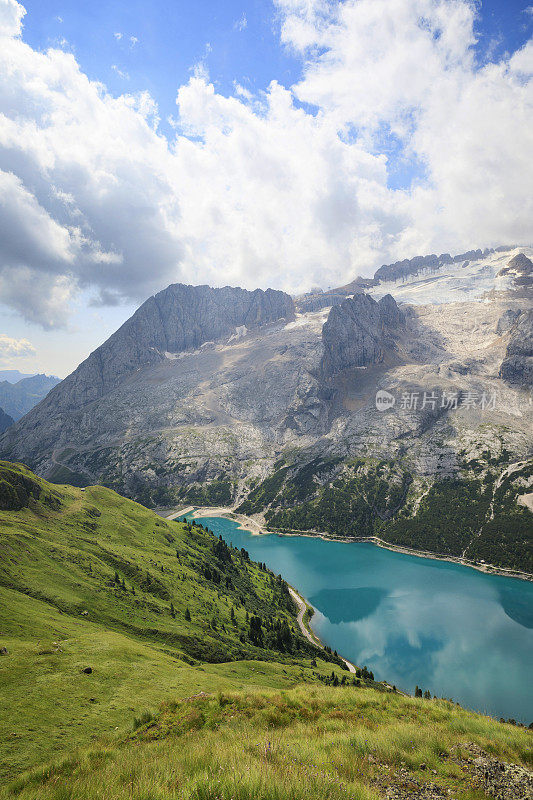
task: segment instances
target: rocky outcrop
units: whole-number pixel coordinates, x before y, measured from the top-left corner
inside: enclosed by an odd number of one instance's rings
[[[386,295],[378,303],[367,294],[358,294],[351,298],[346,299],[339,305],[333,307],[323,328],[322,335],[324,350],[321,368],[323,378],[328,379],[346,368],[361,367],[382,362],[387,349],[394,348],[394,336],[405,323],[405,318],[391,295]]]
[[[478,249],[451,256],[448,252],[440,255],[433,254],[422,256],[417,256],[411,259],[406,259],[390,264],[381,266],[374,274],[374,278],[380,281],[396,281],[409,275],[415,275],[420,272],[437,270],[444,265],[463,262],[477,261],[487,256],[491,253],[495,251],[489,247],[484,250]]]
[[[497,324],[496,331],[498,335],[502,335],[508,332],[513,326],[517,320],[521,313],[520,309],[517,310],[509,309],[504,312],[504,313],[500,318]]]
[[[0,408],[0,433],[2,433],[6,430],[12,425],[14,424],[14,420],[10,415],[6,414],[2,408]]]
[[[517,287],[528,288],[533,287],[533,262],[523,253],[519,253],[508,262],[506,267],[502,268],[498,274],[498,277],[509,277],[513,279],[513,284]]]
[[[510,331],[511,338],[507,348],[506,355],[500,369],[500,376],[507,382],[527,389],[533,387],[533,309],[520,314]]]
[[[140,368],[156,364],[168,357],[235,334],[237,328],[253,329],[280,319],[292,319],[294,315],[293,300],[286,293],[269,289],[250,291],[231,287],[217,288],[173,284],[149,299],[100,347],[89,356],[55,391],[52,398],[54,408],[64,410],[77,409],[94,401],[119,384],[128,376]]]
[[[174,284],[149,299],[100,347],[95,351],[18,424],[9,430],[0,441],[0,452],[11,458],[26,460],[36,465],[42,453],[50,453],[64,437],[74,436],[81,426],[90,427],[93,435],[108,435],[124,422],[117,410],[111,419],[102,419],[94,407],[97,402],[142,370],[170,361],[187,351],[195,351],[208,342],[225,341],[281,319],[291,320],[294,316],[294,305],[291,297],[283,292],[269,289],[252,291],[228,287],[216,289],[206,286],[190,286]]]

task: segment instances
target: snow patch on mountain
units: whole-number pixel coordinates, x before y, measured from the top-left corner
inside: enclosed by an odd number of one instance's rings
[[[500,276],[498,274],[514,256],[523,253],[530,258],[533,256],[533,247],[521,247],[505,252],[495,252],[482,259],[444,265],[437,269],[423,268],[419,273],[394,281],[382,282],[367,292],[377,300],[390,293],[398,302],[407,303],[415,305],[440,304],[469,301],[482,301],[491,291],[505,291],[511,288],[512,274]]]

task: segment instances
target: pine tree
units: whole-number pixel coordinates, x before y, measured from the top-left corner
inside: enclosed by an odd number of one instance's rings
[[[187,621],[191,621],[191,617],[190,612],[188,607],[187,606],[185,613],[185,620]]]
[[[171,600],[170,607],[170,613],[172,617],[175,617],[175,609],[173,605],[173,603]]]

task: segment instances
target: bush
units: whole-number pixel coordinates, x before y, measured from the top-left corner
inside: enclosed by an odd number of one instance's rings
[[[137,729],[150,723],[155,718],[152,712],[147,710],[142,713],[139,717],[135,717],[133,723],[133,730],[137,730]]]

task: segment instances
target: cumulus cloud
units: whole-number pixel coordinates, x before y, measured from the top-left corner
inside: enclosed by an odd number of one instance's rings
[[[340,131],[350,133],[373,150],[384,129],[398,139],[406,157],[417,160],[424,168],[428,180],[412,187],[404,203],[411,222],[396,237],[396,251],[414,252],[417,248],[460,247],[464,242],[492,243],[509,240],[526,241],[531,235],[532,194],[527,188],[533,180],[531,161],[527,155],[533,145],[533,65],[531,40],[519,51],[499,62],[478,66],[474,46],[475,4],[461,0],[350,0],[335,4],[317,0],[276,0],[283,17],[282,40],[305,59],[304,78],[292,89],[298,98],[334,120]]]
[[[473,51],[475,10],[468,0],[277,0],[282,42],[302,59],[302,78],[287,88],[274,81],[265,92],[254,95],[236,84],[233,97],[217,93],[204,68],[177,90],[177,112],[172,140],[160,133],[158,106],[147,92],[112,96],[102,84],[89,80],[70,52],[33,50],[21,37],[24,8],[15,0],[0,0],[0,300],[46,328],[65,324],[71,302],[80,290],[94,290],[94,304],[136,301],[174,281],[283,288],[294,291],[346,281],[392,258],[529,239],[532,214],[532,43],[497,63],[478,64]],[[381,146],[384,140],[393,141],[401,159],[420,166],[411,184],[399,189],[390,189],[391,165]]]
[[[36,351],[31,342],[24,338],[17,339],[8,336],[4,334],[0,334],[0,358],[5,359],[22,358],[35,355]]]
[[[20,35],[22,28],[22,20],[26,13],[24,7],[15,0],[3,0],[0,3],[0,29],[1,35],[13,37]]]

